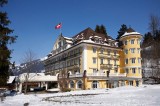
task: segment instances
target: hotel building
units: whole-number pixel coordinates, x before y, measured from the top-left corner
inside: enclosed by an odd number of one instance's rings
[[[45,68],[45,75],[52,75],[57,76],[59,88],[69,88],[73,90],[87,89],[106,88],[111,88],[128,85],[134,86],[138,86],[142,84],[142,73],[141,64],[140,45],[140,41],[142,37],[140,33],[137,32],[130,28],[125,32],[125,34],[121,36],[118,42],[111,37],[103,34],[97,33],[90,28],[87,28],[74,36],[70,38],[66,37],[60,34],[54,44],[53,49],[46,60],[44,60]],[[118,43],[121,42],[121,46],[120,47]]]

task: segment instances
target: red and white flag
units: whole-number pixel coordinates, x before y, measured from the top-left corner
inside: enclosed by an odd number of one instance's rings
[[[62,26],[62,24],[60,23],[54,27],[56,28],[54,29],[60,29]]]

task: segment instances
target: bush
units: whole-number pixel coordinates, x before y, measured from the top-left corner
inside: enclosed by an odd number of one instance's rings
[[[70,92],[72,90],[69,88],[64,88],[63,87],[62,92]]]

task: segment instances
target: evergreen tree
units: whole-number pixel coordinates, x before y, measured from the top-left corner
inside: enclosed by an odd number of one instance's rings
[[[107,35],[106,29],[104,25],[101,25],[100,28],[100,33]]]
[[[115,39],[119,40],[120,37],[126,32],[127,28],[128,27],[124,24],[122,25],[121,26],[121,27],[119,31],[118,32],[117,38]]]
[[[14,31],[7,26],[10,24],[10,21],[7,16],[7,13],[5,12],[0,11],[0,86],[5,86],[9,76],[9,69],[10,61],[9,61],[11,57],[10,58],[11,52],[11,50],[9,50],[8,45],[9,44],[10,44],[14,43],[17,37],[15,36],[9,36],[9,34],[10,34]],[[7,0],[0,0],[0,8],[2,8],[4,4],[7,4]]]
[[[152,42],[154,39],[153,35],[149,32],[145,34],[143,38],[142,47],[144,47],[152,45]]]
[[[100,25],[96,25],[95,32],[107,35],[106,29],[104,25],[98,26]]]
[[[95,32],[100,33],[100,26],[98,25],[96,25]]]

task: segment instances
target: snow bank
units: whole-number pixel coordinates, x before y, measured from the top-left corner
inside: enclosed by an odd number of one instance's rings
[[[88,90],[74,91],[62,93],[56,93],[36,94],[31,94],[27,95],[21,94],[11,97],[6,97],[4,101],[2,102],[0,102],[0,106],[23,106],[24,103],[29,103],[29,106],[160,106],[159,100],[160,96],[160,85],[145,85],[138,87],[128,86],[111,89],[104,89]]]

